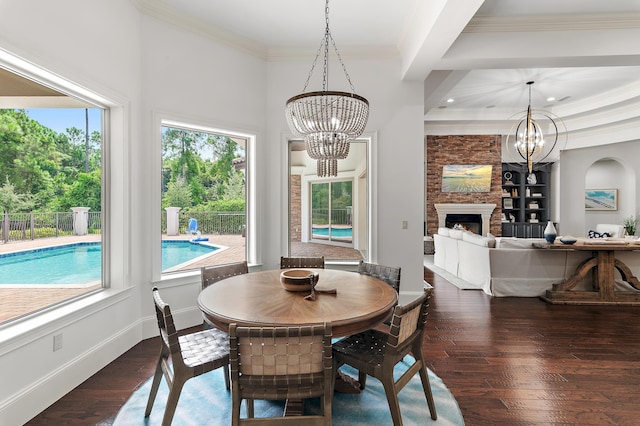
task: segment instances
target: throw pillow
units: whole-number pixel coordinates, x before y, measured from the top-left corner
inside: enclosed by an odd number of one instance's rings
[[[611,237],[611,234],[607,232],[599,233],[593,230],[589,230],[588,233],[588,238],[604,238]]]

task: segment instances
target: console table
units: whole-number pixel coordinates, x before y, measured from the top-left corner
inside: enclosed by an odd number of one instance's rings
[[[553,304],[600,305],[623,305],[640,306],[640,291],[616,291],[615,286],[615,269],[619,271],[623,280],[635,289],[640,290],[640,282],[632,273],[628,266],[614,256],[617,251],[635,251],[640,250],[640,244],[621,240],[580,240],[571,246],[556,242],[552,244],[536,243],[534,247],[543,249],[556,250],[568,250],[591,251],[592,256],[579,265],[573,275],[561,283],[554,284],[552,290],[547,290],[546,295],[541,299]],[[578,291],[573,289],[590,271],[592,276],[592,289],[588,291]]]

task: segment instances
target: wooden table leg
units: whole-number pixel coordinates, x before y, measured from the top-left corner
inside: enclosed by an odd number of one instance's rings
[[[582,262],[571,277],[559,284],[554,284],[552,290],[548,290],[542,299],[548,302],[556,304],[597,305],[621,305],[640,306],[640,294],[636,291],[615,291],[615,269],[619,271],[623,280],[637,290],[640,289],[640,282],[631,272],[627,265],[615,258],[615,250],[598,250],[593,252],[593,257]],[[592,278],[592,291],[578,291],[572,289],[590,273]]]
[[[615,258],[615,253],[612,251],[599,251],[597,254],[598,263],[597,270],[597,285],[600,296],[600,300],[606,302],[611,302],[615,301],[615,296],[614,292],[615,288],[614,270]]]

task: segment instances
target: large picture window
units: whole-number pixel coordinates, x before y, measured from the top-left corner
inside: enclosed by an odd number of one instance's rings
[[[106,109],[52,89],[50,85],[27,79],[0,66],[0,323],[7,322],[99,290],[104,286],[103,243],[104,216],[103,175],[104,132]]]
[[[185,271],[213,265],[232,263],[247,260],[246,240],[247,234],[247,156],[248,138],[241,135],[184,124],[164,122],[161,129],[162,149],[162,201],[161,212],[162,255],[161,265],[162,273]]]

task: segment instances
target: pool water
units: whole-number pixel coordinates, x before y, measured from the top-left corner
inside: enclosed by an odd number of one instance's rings
[[[352,228],[331,228],[331,235],[334,237],[352,237]],[[314,235],[327,236],[329,235],[329,228],[317,228],[313,227],[312,231]]]
[[[79,243],[61,246],[50,247],[0,255],[0,285],[5,284],[81,284],[101,280],[101,243],[95,243]],[[163,271],[173,267],[213,252],[219,248],[211,245],[194,243],[187,241],[162,241],[162,267]]]

